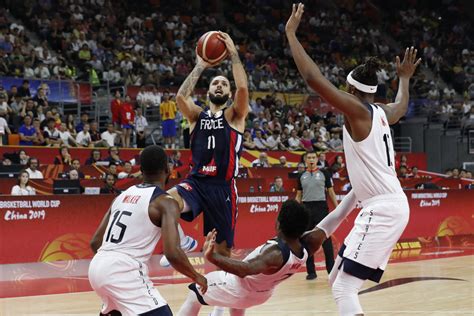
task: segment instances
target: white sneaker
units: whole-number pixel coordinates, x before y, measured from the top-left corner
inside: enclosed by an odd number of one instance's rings
[[[197,248],[198,244],[196,240],[189,236],[186,236],[181,242],[181,249],[186,253],[192,252],[193,251]],[[169,267],[171,266],[165,255],[164,254],[160,260],[160,265],[163,267]]]

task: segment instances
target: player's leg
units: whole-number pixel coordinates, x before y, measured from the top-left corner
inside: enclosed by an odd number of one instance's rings
[[[189,291],[188,295],[185,301],[178,312],[177,316],[192,316],[196,315],[197,316],[200,310],[202,305],[199,301],[197,296],[195,292],[191,291]]]
[[[308,212],[309,216],[309,221],[308,228],[313,228],[316,224],[317,211],[315,208],[315,203],[311,202],[303,202],[305,207]],[[309,280],[313,280],[317,278],[317,276],[314,261],[314,255],[312,254],[307,258],[306,265],[307,274],[306,279]]]
[[[329,281],[329,285],[332,287],[336,279],[337,275],[339,271],[340,266],[342,262],[342,257],[338,255],[336,258],[335,263],[332,269],[329,274],[328,281]]]
[[[363,311],[359,301],[358,294],[365,280],[360,279],[345,272],[341,269],[337,275],[336,279],[332,287],[332,293],[338,307],[339,313],[342,316],[363,315]]]

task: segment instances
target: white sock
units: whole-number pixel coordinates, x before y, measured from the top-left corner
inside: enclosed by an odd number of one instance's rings
[[[344,316],[351,316],[359,314],[364,314],[358,298],[358,293],[364,282],[364,280],[360,279],[349,274],[343,271],[342,266],[341,269],[338,273],[335,281],[332,287],[333,296],[335,300],[339,310],[339,315]]]
[[[216,305],[210,315],[211,316],[223,316],[225,311],[225,308],[221,307],[217,307]]]
[[[199,302],[197,298],[195,293],[191,291],[189,291],[187,299],[185,301],[178,312],[177,316],[197,316],[200,310],[202,305]]]

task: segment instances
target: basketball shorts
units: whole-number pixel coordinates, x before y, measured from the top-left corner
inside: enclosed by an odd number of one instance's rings
[[[91,261],[88,274],[90,283],[95,292],[101,297],[103,304],[101,312],[105,314],[113,310],[120,311],[123,316],[143,314],[160,308],[167,309],[167,303],[154,286],[148,276],[148,267],[144,264],[124,254],[112,251],[102,251],[97,253]]]
[[[133,126],[129,124],[121,124],[121,128],[124,129],[133,129]]]
[[[206,305],[216,306],[240,309],[244,309],[265,303],[273,294],[273,290],[261,292],[251,291],[242,286],[238,277],[232,274],[222,271],[215,271],[205,275],[208,282],[208,291],[203,295],[201,294],[199,285],[193,283],[189,285],[189,289],[195,292],[200,303]]]
[[[237,191],[234,179],[230,184],[219,184],[211,183],[192,177],[188,177],[176,186],[179,195],[184,199],[191,209],[189,212],[183,212],[180,217],[187,221],[191,221],[203,211],[203,230],[204,236],[215,228],[217,231],[216,242],[220,243],[225,240],[229,248],[233,247],[234,243],[234,234],[237,216],[238,216],[237,201]]]
[[[409,205],[405,194],[388,194],[374,197],[362,202],[362,208],[355,220],[353,228],[346,238],[339,252],[339,256],[343,258],[343,268],[345,272],[361,279],[369,279],[375,282],[379,282],[386,267],[393,249],[403,232],[409,220]]]
[[[162,133],[163,137],[175,137],[176,135],[176,127],[175,120],[173,119],[170,119],[162,121]]]

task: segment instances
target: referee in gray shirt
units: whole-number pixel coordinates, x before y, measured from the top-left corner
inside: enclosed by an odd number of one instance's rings
[[[326,200],[326,191],[336,207],[337,201],[333,188],[331,176],[329,171],[317,169],[317,156],[315,152],[308,152],[305,159],[307,169],[299,176],[296,200],[304,205],[310,214],[310,221],[308,229],[313,229],[324,217],[328,215],[329,210]],[[334,264],[334,253],[331,238],[329,238],[322,244],[326,262],[326,269],[329,274]],[[307,280],[312,280],[317,278],[313,255],[308,258],[306,263],[307,271]]]

